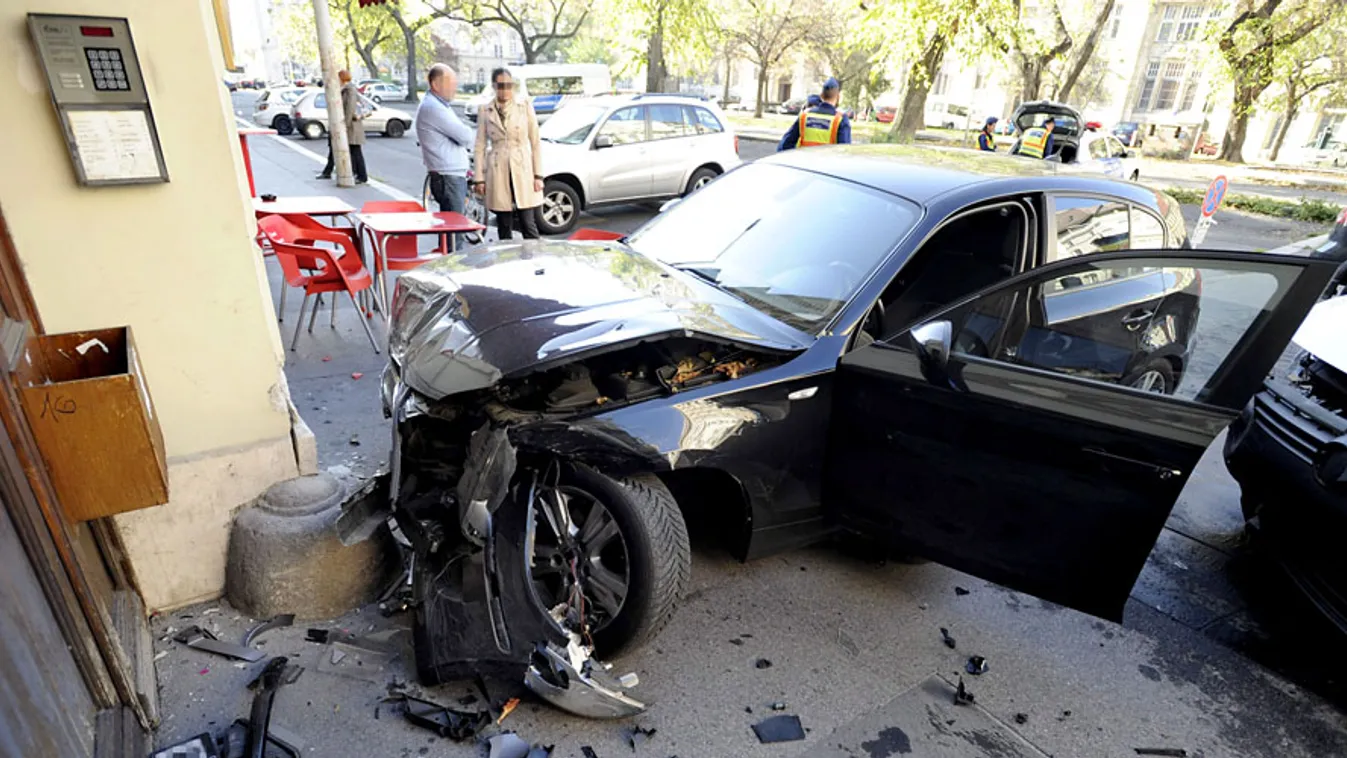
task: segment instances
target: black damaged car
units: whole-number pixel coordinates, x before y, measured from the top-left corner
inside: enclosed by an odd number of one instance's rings
[[[1116,618],[1187,476],[1207,445],[1248,400],[1327,280],[1327,267],[1307,259],[1189,251],[1177,203],[1140,185],[1069,174],[1058,167],[962,151],[858,146],[792,151],[729,172],[617,243],[540,241],[480,247],[402,275],[395,294],[383,402],[395,425],[390,500],[395,521],[414,547],[417,667],[423,682],[496,674],[519,681],[558,706],[588,716],[622,716],[642,709],[629,686],[595,659],[649,640],[669,620],[690,575],[687,521],[712,522],[737,556],[749,560],[852,530],[986,579],[1103,617]]]

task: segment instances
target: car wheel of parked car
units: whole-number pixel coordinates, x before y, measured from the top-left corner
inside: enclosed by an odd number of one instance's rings
[[[385,136],[392,138],[399,138],[403,136],[406,130],[406,124],[398,119],[392,119],[387,122],[385,130]]]
[[[294,127],[292,119],[287,114],[280,114],[273,118],[271,126],[279,135],[287,136],[293,133]]]
[[[1171,394],[1175,388],[1175,380],[1173,366],[1166,359],[1156,359],[1137,369],[1124,378],[1123,384],[1143,391],[1161,394]]]
[[[547,180],[544,187],[543,202],[538,211],[538,225],[541,233],[551,235],[565,234],[573,228],[578,218],[580,203],[578,194],[574,188],[565,182],[554,180]]]
[[[590,634],[601,655],[610,656],[651,639],[668,623],[690,578],[691,557],[686,525],[672,494],[657,477],[647,474],[617,481],[583,465],[563,464],[550,485],[540,483],[527,516],[525,545],[532,545],[528,571],[535,600],[544,614],[564,602],[582,607]]]
[[[689,194],[699,189],[714,180],[719,174],[711,168],[704,167],[699,169],[690,177],[685,194]]]
[[[304,137],[308,139],[320,139],[324,136],[325,130],[323,126],[317,122],[308,122],[303,128],[302,132]]]

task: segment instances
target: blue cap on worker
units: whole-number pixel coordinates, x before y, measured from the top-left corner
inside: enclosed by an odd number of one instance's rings
[[[823,102],[820,96],[816,94],[811,94],[807,96],[806,107],[811,108],[820,106]]]
[[[829,77],[823,84],[823,89],[824,91],[840,89],[840,84],[835,77]]]
[[[999,119],[995,116],[991,116],[986,119],[985,124],[986,126],[990,126],[998,123]]]

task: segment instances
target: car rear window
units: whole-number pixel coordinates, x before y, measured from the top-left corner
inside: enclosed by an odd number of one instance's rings
[[[688,106],[686,107],[694,113],[691,122],[696,125],[697,132],[701,134],[724,132],[724,127],[714,114],[705,108]]]

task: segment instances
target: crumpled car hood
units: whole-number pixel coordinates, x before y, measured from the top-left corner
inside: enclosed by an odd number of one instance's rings
[[[404,383],[430,399],[491,386],[500,379],[567,362],[576,357],[663,336],[697,336],[772,350],[797,351],[807,346],[814,338],[770,317],[693,276],[658,263],[620,244],[535,240],[519,243],[503,243],[477,248],[461,256],[448,256],[401,275],[393,305],[388,352],[398,366]]]

